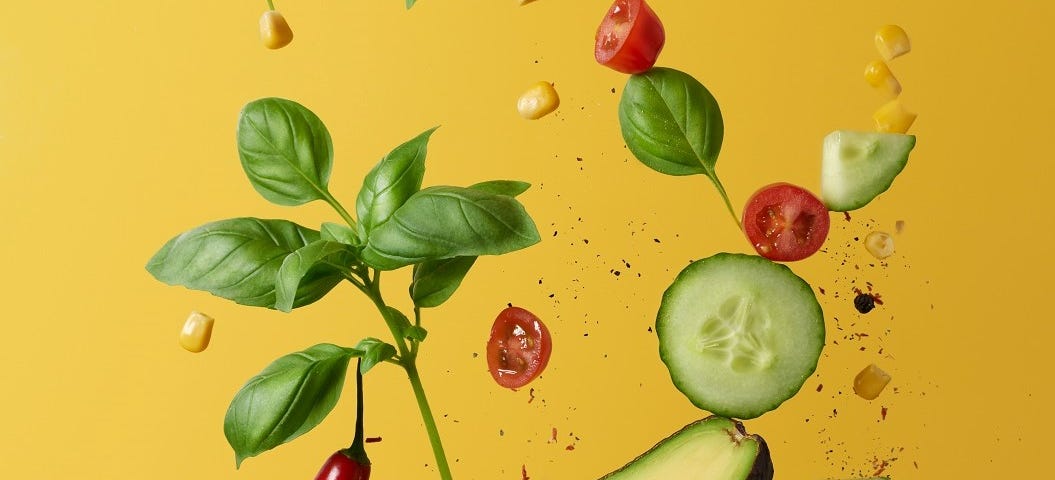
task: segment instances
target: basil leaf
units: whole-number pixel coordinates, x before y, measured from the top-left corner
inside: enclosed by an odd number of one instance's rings
[[[382,270],[389,270],[425,261],[462,256],[499,255],[524,248],[541,241],[538,232],[532,220],[520,203],[511,197],[457,187],[430,187],[415,194],[384,223],[372,230],[361,258],[369,265]]]
[[[375,338],[370,337],[360,341],[355,348],[363,352],[359,368],[361,374],[365,374],[377,364],[394,357],[397,352],[396,348],[392,345]]]
[[[237,131],[237,143],[242,166],[254,188],[266,199],[278,205],[293,206],[329,197],[327,186],[332,166],[333,154],[331,138],[325,126],[317,116],[305,107],[293,101],[277,98],[265,98],[248,103],[240,113]]]
[[[320,238],[318,232],[285,220],[265,220],[253,218],[234,218],[210,223],[193,229],[175,237],[165,244],[149,261],[146,268],[156,279],[171,285],[181,285],[191,289],[204,291],[246,305],[273,308],[276,301],[275,284],[276,276],[286,256]],[[301,281],[293,302],[294,307],[310,304],[320,298],[343,278],[336,272],[319,271],[310,273]]]
[[[343,278],[343,270],[355,260],[354,252],[346,245],[340,243],[323,240],[319,240],[302,247],[289,255],[284,259],[278,271],[275,282],[276,296],[275,309],[288,313],[293,309],[297,293],[305,278],[324,276],[335,276]],[[321,294],[329,291],[332,286]]]
[[[418,342],[422,342],[426,339],[428,331],[422,327],[414,325],[406,329],[403,335],[406,338],[414,340]]]
[[[415,265],[412,283],[410,287],[410,294],[416,306],[423,308],[437,307],[450,298],[459,286],[475,262],[477,257],[473,256],[464,256],[438,260],[431,260]],[[531,184],[526,182],[507,180],[494,180],[479,183],[472,185],[468,188],[487,193],[516,197],[530,188]]]
[[[355,230],[345,225],[327,222],[323,222],[320,232],[322,240],[341,243],[346,245],[357,246],[361,243]]]
[[[328,344],[321,344],[279,358],[247,382],[235,396],[225,416],[224,433],[235,453],[237,467],[244,459],[257,455],[294,439],[318,425],[335,406],[341,394],[350,358],[363,355],[361,351]]]
[[[411,328],[411,322],[402,312],[395,308],[390,306],[386,306],[383,313],[387,320],[393,321],[397,324],[399,332],[403,332],[410,328]]]
[[[713,182],[733,216],[737,217],[715,170],[724,132],[723,120],[717,101],[703,85],[689,74],[669,68],[653,68],[647,72],[630,77],[623,92],[619,107],[619,119],[624,140],[635,157],[647,166],[661,173],[672,175],[704,174]]]
[[[428,140],[437,127],[434,127],[397,147],[376,164],[364,179],[363,185],[357,198],[356,208],[360,227],[368,234],[373,228],[385,222],[412,195],[420,190],[425,172],[425,161]]]
[[[530,183],[520,181],[504,180],[493,180],[479,183],[472,185],[468,188],[484,192],[515,197],[525,192],[531,187]]]
[[[423,308],[437,307],[449,299],[460,285],[466,275],[477,259],[475,256],[464,256],[438,260],[429,260],[414,266],[413,278],[410,288],[410,294],[416,306]]]

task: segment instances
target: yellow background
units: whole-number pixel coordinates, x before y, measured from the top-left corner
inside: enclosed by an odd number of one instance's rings
[[[536,186],[522,198],[542,232],[542,244],[508,256],[481,260],[451,302],[424,314],[430,335],[419,360],[456,479],[520,479],[522,464],[533,479],[595,479],[701,415],[671,386],[650,331],[661,292],[686,262],[721,251],[750,252],[705,177],[665,177],[631,159],[620,138],[615,108],[625,77],[593,62],[593,33],[609,4],[608,0],[544,0],[519,8],[514,0],[423,0],[408,13],[400,0],[278,1],[297,36],[285,50],[267,51],[256,37],[264,1],[181,2],[99,0],[91,2],[5,2],[0,19],[0,257],[3,306],[0,359],[0,478],[311,479],[326,456],[350,440],[355,407],[352,390],[319,429],[246,463],[238,472],[221,428],[227,404],[239,386],[276,357],[323,341],[352,345],[363,336],[388,336],[373,307],[346,285],[321,302],[288,315],[247,307],[152,280],[142,266],[170,236],[208,221],[237,216],[286,217],[308,226],[338,219],[321,203],[295,209],[270,205],[252,190],[239,166],[234,139],[235,116],[245,102],[265,95],[292,98],[314,110],[330,128],[336,153],[331,190],[351,206],[363,175],[386,151],[433,125],[441,125],[429,147],[427,183],[465,185],[492,178],[524,179]],[[861,79],[864,65],[876,57],[872,34],[883,23],[901,24],[911,34],[914,51],[891,65],[905,87],[904,100],[919,116],[912,159],[890,191],[848,220],[836,214],[826,251],[791,267],[821,289],[830,340],[816,375],[780,409],[746,424],[770,442],[779,479],[811,479],[869,474],[888,460],[887,472],[899,479],[1035,477],[1047,468],[1051,388],[1050,227],[1053,3],[988,1],[953,8],[946,2],[718,2],[653,0],[669,34],[659,63],[691,72],[715,94],[724,112],[727,136],[717,168],[737,208],[759,186],[780,180],[818,189],[821,138],[835,128],[867,129],[882,97]],[[377,478],[436,478],[431,454],[404,374],[388,365],[367,375],[367,433],[385,439],[369,447]],[[501,390],[490,380],[482,354],[491,320],[508,301],[529,308],[548,322],[555,339],[554,359],[532,392]],[[516,96],[538,80],[554,81],[563,101],[558,113],[531,123],[515,115]],[[196,356],[177,347],[176,335],[191,309],[218,318],[211,348]],[[863,401],[848,390],[854,373],[872,361],[894,374],[892,386],[876,401]],[[888,230],[904,220],[895,258],[878,266],[854,239],[876,228]],[[852,288],[871,282],[887,303],[864,317],[852,310]],[[405,271],[387,278],[387,297],[405,308]]]

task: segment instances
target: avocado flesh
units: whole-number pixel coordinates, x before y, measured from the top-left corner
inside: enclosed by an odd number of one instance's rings
[[[605,476],[600,480],[637,480],[641,479],[688,480],[772,480],[773,470],[768,449],[763,439],[757,435],[747,435],[741,423],[721,417],[712,416],[688,425],[660,442],[646,452],[615,472]]]

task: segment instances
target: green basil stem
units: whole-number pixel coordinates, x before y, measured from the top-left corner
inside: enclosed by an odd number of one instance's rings
[[[357,360],[356,370],[357,402],[355,432],[352,444],[346,451],[348,456],[363,465],[368,465],[370,462],[365,450],[364,423],[364,408],[363,403],[364,399],[363,390],[363,379],[360,367],[362,360],[360,356]]]
[[[380,289],[380,271],[375,271],[373,279],[365,278],[368,280],[367,289],[363,290],[371,299],[379,310],[394,338],[400,357],[400,364],[406,372],[417,402],[437,464],[438,469],[442,480],[453,480],[437,427],[416,366],[416,348],[409,350],[400,328],[400,323],[388,313],[388,309],[382,297]]]
[[[357,224],[355,220],[343,206],[329,192],[325,190],[321,192],[324,197],[325,201],[331,205],[348,225],[352,230],[356,230]]]
[[[732,206],[729,198],[722,184],[716,177],[712,177],[713,183],[719,192],[729,212],[733,218],[739,229],[743,229],[740,219],[735,212]]]
[[[440,475],[443,480],[451,480],[452,476],[447,461],[437,427],[427,400],[416,366],[413,358],[404,365],[416,397],[435,457]]]

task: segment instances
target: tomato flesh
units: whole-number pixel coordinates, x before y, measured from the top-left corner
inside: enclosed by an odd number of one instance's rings
[[[508,388],[519,388],[529,383],[541,374],[548,363],[552,348],[550,333],[539,318],[525,309],[510,306],[500,313],[493,324],[487,346],[488,367],[493,378],[499,385]]]
[[[634,74],[648,71],[656,62],[665,42],[665,32],[662,24],[655,12],[642,0],[615,0],[598,29],[595,40],[595,58],[599,63],[623,73]]]
[[[797,186],[785,183],[776,183],[762,188],[749,199],[743,213],[742,222],[745,233],[757,252],[763,257],[777,261],[796,261],[808,257],[820,249],[826,239],[830,226],[829,212],[822,201],[808,191]]]

